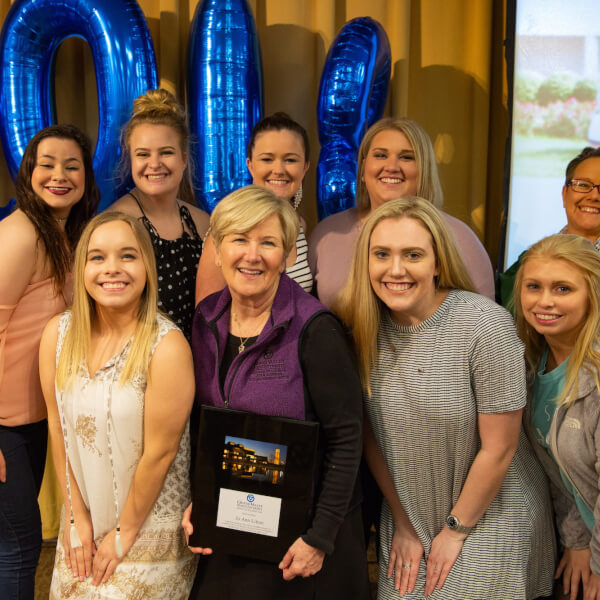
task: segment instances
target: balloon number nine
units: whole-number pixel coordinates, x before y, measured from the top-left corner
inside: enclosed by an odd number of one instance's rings
[[[53,89],[55,51],[66,38],[78,35],[90,45],[96,71],[99,112],[98,138],[94,158],[94,169],[102,195],[100,209],[104,209],[125,191],[125,184],[116,182],[114,173],[120,156],[120,129],[129,117],[134,99],[148,89],[156,88],[158,79],[153,45],[142,11],[135,0],[16,0],[7,15],[0,38],[0,136],[10,173],[14,180],[27,143],[36,132],[57,121]],[[199,204],[209,211],[228,193],[251,181],[245,165],[246,149],[252,128],[262,116],[263,94],[261,55],[254,19],[246,0],[204,0],[198,5],[192,24],[188,58],[188,104],[191,130],[195,144],[192,151],[195,168],[194,186]],[[354,205],[357,150],[366,128],[382,116],[389,84],[391,60],[389,41],[381,25],[372,19],[365,17],[352,20],[339,33],[328,53],[320,84],[317,112],[321,147],[317,176],[319,217],[323,217]]]
[[[56,114],[53,90],[53,69],[56,50],[65,39],[72,36],[81,37],[89,44],[95,66],[98,95],[99,117],[98,137],[94,158],[94,170],[102,196],[100,209],[107,208],[121,193],[113,175],[120,156],[120,129],[129,117],[134,99],[148,89],[157,88],[157,71],[154,49],[143,13],[135,0],[16,0],[6,17],[0,38],[0,136],[10,174],[14,180],[27,143],[37,131],[56,122]]]

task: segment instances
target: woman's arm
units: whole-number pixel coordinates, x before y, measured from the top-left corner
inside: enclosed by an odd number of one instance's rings
[[[18,212],[11,215],[0,222],[0,244],[3,254],[2,269],[0,269],[0,387],[4,376],[4,350],[8,325],[18,302],[35,273],[36,263],[36,248],[37,238],[33,227],[22,213]],[[0,482],[6,482],[6,463],[0,447]]]
[[[93,585],[107,581],[122,558],[128,552],[162,489],[167,472],[178,451],[180,440],[188,420],[194,395],[194,376],[191,350],[180,331],[170,331],[161,341],[154,352],[150,365],[144,401],[144,449],[136,469],[128,495],[120,516],[121,535],[123,554],[118,556],[115,547],[116,529],[107,534],[98,548],[93,564]]]
[[[320,569],[324,555],[332,552],[338,530],[345,517],[354,489],[361,453],[362,394],[356,365],[347,339],[339,321],[328,312],[316,316],[306,327],[300,339],[300,361],[310,404],[308,412],[314,412],[314,419],[320,423],[320,434],[325,444],[321,473],[321,483],[313,520],[307,532],[293,544],[280,565],[285,579],[290,579],[297,575],[306,576],[314,574]]]
[[[478,415],[478,425],[481,447],[470,468],[467,477],[455,506],[451,509],[451,513],[457,517],[464,526],[473,527],[483,515],[498,492],[504,480],[506,473],[518,446],[522,414],[522,409],[503,413]],[[440,589],[462,549],[462,543],[467,536],[453,531],[446,526],[433,540],[427,564],[426,595],[432,594],[436,586]]]
[[[0,221],[0,243],[3,255],[2,266],[0,270],[0,305],[4,306],[17,304],[28,284],[30,284],[36,271],[37,247],[38,240],[34,227],[24,214],[19,211]]]
[[[518,447],[521,424],[522,409],[508,412],[496,414],[478,414],[478,425],[481,447],[470,468],[460,495],[452,511],[465,526],[474,526],[483,515],[498,492],[503,482],[509,466]]]
[[[226,283],[222,275],[220,267],[216,266],[217,251],[212,237],[209,235],[206,239],[203,248],[202,254],[199,262],[196,279],[196,304],[211,294],[221,290],[225,287]]]
[[[413,591],[417,578],[421,560],[424,551],[423,546],[414,529],[401,503],[396,491],[394,483],[372,430],[369,420],[365,413],[363,424],[364,455],[369,468],[388,504],[394,520],[395,529],[390,550],[390,558],[387,571],[387,578],[394,576],[394,587],[402,595]]]
[[[522,410],[526,403],[525,368],[522,343],[518,337],[513,319],[506,310],[491,302],[478,301],[476,309],[465,312],[465,332],[467,326],[472,332],[468,344],[468,376],[474,399],[477,412],[477,430],[480,440],[480,448],[471,465],[464,484],[455,506],[449,508],[465,526],[474,526],[485,512],[500,488],[518,445],[521,426]],[[465,535],[452,531],[445,525],[433,541],[427,564],[426,595],[442,587],[451,568],[461,551]]]
[[[76,479],[69,465],[69,477],[74,524],[82,545],[74,548],[71,544],[70,529],[71,512],[66,483],[66,457],[62,426],[55,391],[56,359],[56,352],[60,314],[50,320],[46,326],[42,335],[39,354],[40,379],[48,415],[48,423],[51,445],[57,477],[63,497],[63,501],[65,508],[64,539],[65,560],[68,568],[72,568],[73,576],[82,580],[91,573],[92,559],[95,550],[93,530],[90,515],[81,495]]]

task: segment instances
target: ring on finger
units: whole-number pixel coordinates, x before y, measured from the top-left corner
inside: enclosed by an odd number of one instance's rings
[[[404,563],[403,565],[402,563],[402,568],[405,569],[409,569],[411,568],[411,564],[409,563]]]
[[[433,571],[437,573],[441,572],[441,568],[437,567],[435,567],[434,566]]]

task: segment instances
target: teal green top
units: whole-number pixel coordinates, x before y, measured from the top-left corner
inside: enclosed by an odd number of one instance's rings
[[[552,455],[548,437],[551,423],[557,408],[557,399],[563,389],[565,382],[568,359],[550,372],[545,373],[548,354],[547,347],[541,360],[533,388],[531,418],[534,433],[538,443],[542,446]],[[573,496],[581,516],[589,530],[592,531],[594,526],[594,515],[584,502],[562,470],[560,469],[561,477],[567,489]]]
[[[552,420],[557,407],[556,399],[561,393],[565,383],[566,371],[568,360],[563,361],[563,363],[548,373],[545,372],[548,354],[548,348],[546,348],[542,357],[535,379],[533,389],[531,418],[534,433],[539,444],[549,451],[549,441],[548,436]]]

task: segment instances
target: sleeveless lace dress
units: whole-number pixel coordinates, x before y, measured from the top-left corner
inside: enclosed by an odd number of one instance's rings
[[[77,377],[72,387],[61,394],[56,391],[59,411],[67,429],[69,463],[84,501],[90,512],[96,546],[116,525],[116,512],[113,491],[113,481],[107,439],[107,414],[110,414],[111,442],[119,507],[123,508],[143,449],[144,399],[146,380],[138,377],[121,387],[118,382],[129,349],[130,341],[121,352],[112,358],[91,377],[85,364],[80,365]],[[196,568],[196,559],[187,547],[180,523],[184,509],[191,500],[188,474],[190,455],[189,427],[186,427],[176,456],[167,473],[162,490],[138,534],[135,542],[107,583],[94,587],[91,576],[81,583],[66,566],[63,543],[64,511],[62,516],[49,600],[67,599],[122,600],[187,600]],[[57,351],[58,358],[72,315],[67,311],[60,318]],[[176,327],[167,319],[158,314],[158,332],[153,350],[157,347],[164,335]]]

